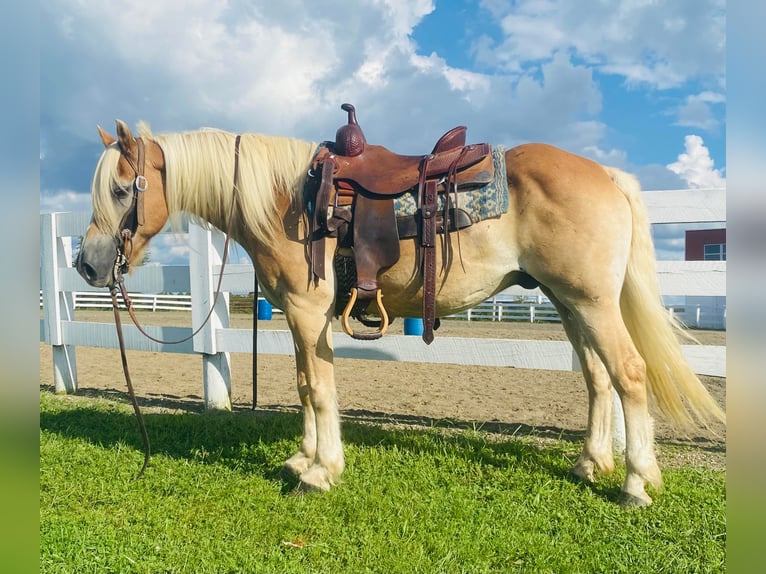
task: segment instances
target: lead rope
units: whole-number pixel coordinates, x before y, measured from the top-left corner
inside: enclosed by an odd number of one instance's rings
[[[121,323],[117,298],[117,289],[113,286],[111,293],[115,322],[120,349],[122,365],[129,394],[142,436],[144,447],[144,461],[140,470],[134,479],[138,479],[143,475],[149,464],[151,454],[148,434],[141,411],[136,398],[129,371],[127,361],[126,351]]]
[[[129,371],[117,296],[118,286],[126,307],[132,320],[139,332],[152,341],[162,344],[178,344],[189,340],[201,331],[211,316],[221,291],[223,276],[228,257],[230,234],[226,234],[219,277],[212,304],[208,313],[201,325],[188,336],[175,341],[163,341],[148,334],[138,321],[134,311],[132,302],[125,287],[122,272],[127,268],[128,260],[125,254],[128,246],[132,247],[132,239],[129,231],[122,233],[123,248],[116,259],[113,272],[116,279],[117,285],[112,287],[110,291],[120,351],[123,370],[130,398],[141,431],[144,447],[144,461],[142,467],[134,479],[138,479],[142,476],[149,465],[151,454],[150,442],[145,424],[135,393]],[[235,140],[234,191],[229,222],[230,231],[233,220],[238,180],[240,134]],[[255,369],[253,376],[254,399],[253,408],[255,410],[255,393],[257,388],[255,382]],[[256,280],[256,301],[257,299],[257,278]],[[253,348],[254,356],[257,350]]]

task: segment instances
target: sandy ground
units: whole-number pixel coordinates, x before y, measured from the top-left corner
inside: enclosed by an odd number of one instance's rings
[[[479,427],[492,433],[532,435],[544,439],[562,436],[575,440],[583,438],[587,417],[587,394],[581,373],[510,368],[449,365],[426,365],[385,361],[335,359],[339,407],[344,418],[391,424],[461,427]],[[202,410],[202,370],[200,357],[182,354],[128,351],[128,361],[136,392],[145,407],[175,410]],[[298,409],[294,357],[259,354],[257,367],[258,383],[258,408],[266,410]],[[117,350],[79,347],[76,351],[79,393],[125,396],[126,387]],[[435,336],[566,340],[560,324],[498,323],[445,320]],[[700,431],[693,437],[681,438],[659,416],[656,426],[657,442],[695,446],[683,457],[720,468],[725,467],[725,425]],[[232,359],[232,401],[235,410],[250,409],[252,402],[252,355],[234,353]],[[144,324],[191,326],[190,312],[139,312],[139,320]],[[40,344],[40,384],[47,389],[53,384],[51,351],[49,346]],[[702,376],[702,381],[721,405],[725,407],[726,379]],[[112,311],[77,311],[76,320],[113,323]],[[693,331],[703,344],[726,345],[726,333],[718,331]],[[287,329],[284,318],[275,312],[272,321],[259,321],[259,329]],[[233,315],[231,327],[248,328],[252,326],[252,315]],[[402,334],[402,320],[392,323],[389,333]],[[123,313],[123,322],[130,323],[128,315]],[[660,462],[667,464],[660,449]]]

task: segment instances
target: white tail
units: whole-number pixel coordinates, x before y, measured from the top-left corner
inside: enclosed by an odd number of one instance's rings
[[[663,306],[657,276],[655,255],[647,212],[641,194],[639,183],[634,177],[615,168],[605,168],[617,186],[622,190],[629,202],[632,213],[632,235],[631,250],[620,300],[623,319],[639,352],[646,363],[648,379],[648,390],[662,413],[669,417],[679,428],[688,430],[695,426],[695,421],[707,427],[712,421],[725,421],[725,414],[692,370],[684,356],[678,339],[679,335],[694,340],[684,327],[668,314]]]

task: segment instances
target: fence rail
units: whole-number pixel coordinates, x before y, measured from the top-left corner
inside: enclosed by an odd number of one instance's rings
[[[173,294],[129,293],[134,308],[142,310],[157,311],[190,310],[192,306],[192,298],[190,294]],[[72,306],[76,309],[112,309],[111,294],[104,292],[72,292]],[[124,305],[124,300],[120,292],[117,297],[120,304]],[[40,295],[40,308],[44,306],[42,289]]]
[[[90,213],[54,213],[41,215],[41,300],[40,341],[53,346],[54,381],[57,392],[73,392],[77,389],[76,346],[117,347],[112,324],[74,321],[74,308],[99,305],[104,290],[89,287],[72,267],[72,238],[81,236],[88,224]],[[528,341],[439,337],[428,347],[417,337],[389,335],[376,342],[361,342],[337,332],[333,337],[337,357],[518,367],[536,369],[579,370],[579,364],[569,342]],[[145,338],[131,325],[124,326],[127,349],[201,354],[203,358],[203,383],[206,408],[230,408],[230,352],[254,352],[251,331],[229,328],[229,294],[253,292],[254,274],[252,265],[228,264],[223,280],[223,295],[216,304],[210,321],[190,342],[175,346],[155,343]],[[193,325],[201,324],[210,306],[221,265],[224,236],[219,232],[189,224],[188,235],[191,255],[188,266],[140,266],[126,280],[127,289],[141,308],[191,308]],[[645,192],[652,221],[669,222],[725,221],[725,193],[719,189],[688,192]],[[673,262],[658,262],[660,286],[664,295],[725,296],[726,262]],[[469,319],[553,321],[555,312],[539,290],[526,290],[516,286],[463,314]],[[705,346],[684,346],[684,352],[697,373],[725,376],[725,347]],[[257,352],[291,355],[295,350],[289,332],[266,330],[258,333]],[[149,333],[161,339],[176,340],[191,334],[191,328],[146,327]],[[164,297],[168,293],[189,293],[188,298],[175,295]]]
[[[449,318],[464,319],[468,321],[551,322],[560,323],[560,316],[551,302],[540,296],[507,298],[502,296],[495,296],[466,311],[449,316]],[[191,294],[172,294],[130,293],[134,308],[141,310],[158,311],[191,311],[193,302]],[[669,314],[681,320],[689,328],[708,328],[712,323],[725,325],[725,307],[721,312],[720,322],[715,321],[718,317],[711,318],[709,310],[698,304],[682,306],[671,305],[667,307]],[[111,294],[104,292],[71,292],[73,309],[112,309]],[[249,312],[253,309],[251,300],[246,306],[241,300],[236,306],[230,302],[230,312]],[[40,290],[40,309],[44,306],[43,290]],[[118,293],[118,300],[120,304],[124,303],[122,295]],[[281,309],[273,308],[273,312],[281,313]],[[264,297],[259,297],[259,301],[265,301]]]
[[[470,320],[489,321],[561,322],[554,305],[540,296],[526,297],[517,297],[511,300],[500,295],[486,300],[473,308],[449,317]],[[154,311],[191,311],[193,302],[191,294],[173,294],[129,293],[135,309]],[[71,292],[73,309],[112,309],[111,295],[106,292]],[[252,301],[247,305],[237,304],[237,311],[252,311]],[[44,306],[43,290],[40,290],[40,308]],[[118,294],[120,304],[124,303],[122,295]],[[235,307],[230,301],[230,309],[233,313]],[[280,309],[274,307],[273,311],[281,313]],[[258,300],[264,300],[260,295]]]

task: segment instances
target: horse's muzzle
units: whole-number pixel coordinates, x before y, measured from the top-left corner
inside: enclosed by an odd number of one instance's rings
[[[82,242],[75,263],[76,269],[89,285],[96,287],[112,287],[114,283],[114,269],[120,244],[117,238],[104,235],[85,236]]]

